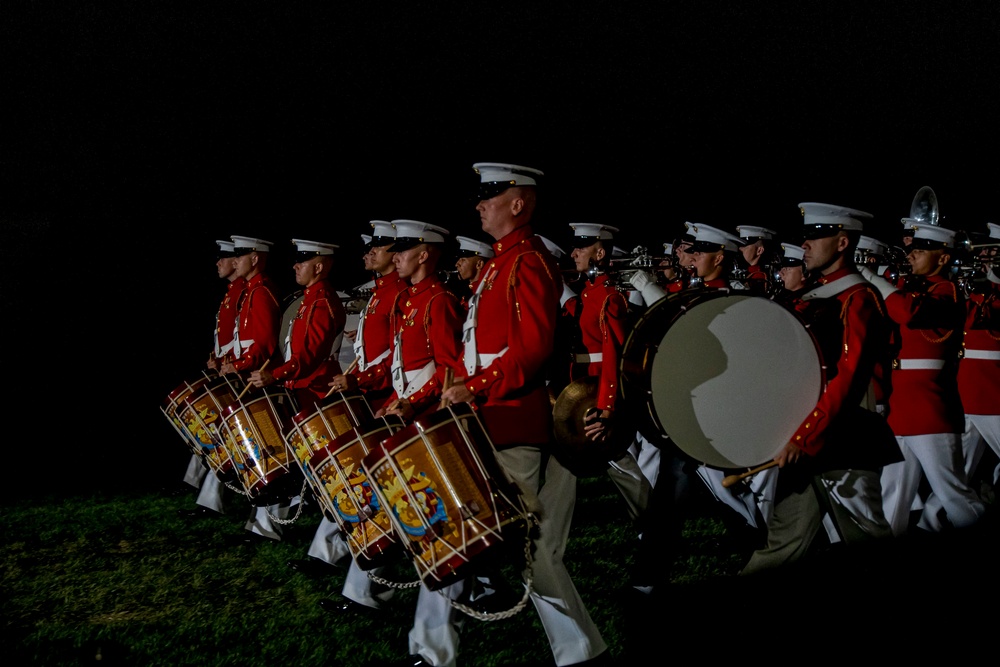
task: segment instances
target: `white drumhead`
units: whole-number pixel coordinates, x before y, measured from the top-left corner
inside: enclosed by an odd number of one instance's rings
[[[815,341],[796,316],[783,307],[761,296],[726,295],[699,302],[676,318],[663,337],[652,363],[651,380],[652,400],[657,416],[672,441],[684,452],[707,465],[720,468],[753,467],[771,460],[783,447],[815,405],[822,388],[821,363]]]

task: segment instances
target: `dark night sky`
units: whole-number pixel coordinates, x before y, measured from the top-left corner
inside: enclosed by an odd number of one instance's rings
[[[213,270],[214,239],[247,233],[285,244],[295,236],[342,244],[341,288],[360,283],[359,237],[370,219],[415,218],[478,237],[477,218],[466,198],[475,161],[506,161],[537,166],[548,174],[539,215],[540,231],[558,242],[569,238],[568,222],[604,222],[622,228],[622,246],[655,246],[677,234],[686,219],[733,229],[737,224],[767,224],[792,235],[799,221],[798,201],[824,201],[875,213],[874,235],[892,242],[918,188],[934,187],[947,225],[978,231],[1000,216],[996,192],[999,139],[995,121],[1000,10],[988,3],[908,3],[897,10],[854,3],[800,2],[792,10],[759,3],[650,2],[450,3],[318,3],[311,9],[274,2],[213,2],[182,10],[174,2],[6,5],[0,30],[5,114],[0,149],[0,247],[4,272],[0,302],[5,313],[3,370],[26,399],[21,424],[32,438],[59,413],[64,434],[110,428],[115,442],[161,436],[168,427],[158,412],[163,395],[202,365],[222,287]],[[291,273],[277,251],[273,272],[291,287]]]

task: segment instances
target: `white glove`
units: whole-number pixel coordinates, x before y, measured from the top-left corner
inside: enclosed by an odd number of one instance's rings
[[[646,286],[654,281],[653,277],[648,273],[641,270],[637,270],[629,277],[629,281],[634,288],[640,291]]]
[[[866,266],[861,266],[859,270],[862,276],[878,290],[884,299],[894,292],[899,291],[891,283],[883,278],[876,275]]]

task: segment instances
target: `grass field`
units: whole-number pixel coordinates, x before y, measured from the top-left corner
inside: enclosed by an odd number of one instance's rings
[[[285,565],[289,559],[304,558],[320,515],[312,504],[286,529],[283,541],[250,546],[242,542],[249,506],[238,495],[227,496],[228,515],[192,521],[179,516],[176,510],[194,507],[194,489],[181,493],[133,492],[116,495],[97,494],[6,502],[2,517],[2,593],[4,665],[339,665],[361,667],[404,657],[417,591],[403,588],[375,614],[335,615],[320,609],[319,600],[339,594],[345,570],[332,568],[330,577],[308,578]],[[647,599],[623,595],[634,563],[637,532],[608,477],[582,478],[571,540],[564,560],[612,652],[622,664],[631,664],[658,646],[690,641],[713,653],[727,646],[753,641],[785,624],[794,627],[865,605],[898,605],[901,610],[924,608],[924,596],[943,591],[967,613],[978,602],[996,607],[995,555],[983,545],[992,544],[993,526],[975,541],[952,538],[935,547],[895,544],[877,553],[859,551],[847,557],[832,551],[812,559],[808,568],[790,569],[772,578],[751,582],[735,577],[747,555],[727,539],[725,526],[710,504],[697,505],[686,519],[680,546],[662,557],[673,563],[671,585]],[[470,665],[552,665],[547,641],[531,605],[512,618],[493,622],[467,618],[462,632],[460,662]],[[401,561],[384,575],[395,582],[416,579],[412,565]],[[910,579],[922,570],[923,580]]]

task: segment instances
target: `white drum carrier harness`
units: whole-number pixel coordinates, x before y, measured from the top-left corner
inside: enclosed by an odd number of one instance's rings
[[[475,291],[469,301],[467,317],[463,325],[463,335],[464,363],[466,371],[469,376],[473,375],[477,369],[488,367],[495,359],[500,357],[508,351],[507,347],[495,354],[479,354],[477,349],[476,336],[476,330],[478,323],[478,305],[485,285],[493,280],[498,272],[491,263],[487,268]]]

